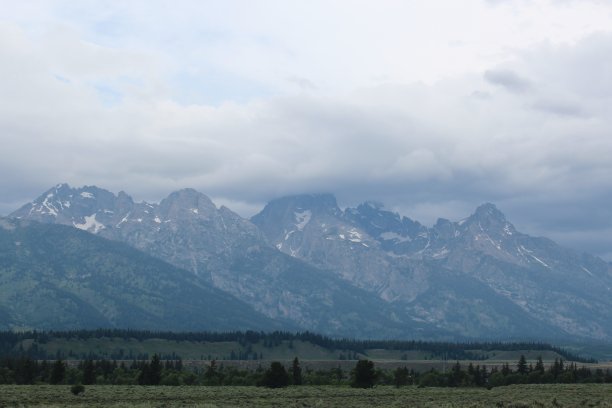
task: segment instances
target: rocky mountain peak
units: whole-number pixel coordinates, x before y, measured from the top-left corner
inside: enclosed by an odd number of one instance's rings
[[[433,231],[434,231],[440,236],[445,238],[450,238],[454,233],[455,228],[455,224],[449,220],[445,218],[438,218],[436,222],[433,227]]]
[[[474,214],[471,217],[482,221],[485,220],[502,222],[506,222],[506,217],[494,204],[490,203],[486,203],[481,205],[476,209]]]
[[[67,197],[72,192],[72,188],[66,183],[62,183],[55,186],[46,191],[33,201],[35,203],[42,202],[45,198],[60,197]]]
[[[370,201],[361,204],[354,208],[347,209],[345,213],[345,218],[351,221],[364,230],[373,237],[382,237],[382,241],[398,241],[405,242],[422,232],[424,228],[421,224],[406,217],[402,217],[398,213],[386,210],[382,204]]]
[[[159,207],[162,214],[169,215],[187,211],[196,214],[214,213],[217,210],[215,205],[208,196],[195,190],[190,188],[186,188],[174,192],[160,202]]]
[[[434,228],[445,228],[452,224],[453,223],[449,220],[445,218],[438,218],[434,226]]]
[[[458,226],[463,230],[472,230],[479,233],[483,231],[490,233],[495,233],[500,232],[505,229],[510,228],[514,231],[514,227],[508,222],[504,214],[492,203],[485,203],[476,208],[475,212],[467,218],[457,223]]]
[[[18,218],[27,218],[38,221],[45,222],[54,222],[58,221],[64,224],[68,219],[77,218],[81,221],[84,216],[88,216],[99,210],[112,208],[115,198],[113,194],[105,190],[92,186],[86,186],[78,189],[72,188],[67,183],[63,183],[55,186],[50,189],[33,201],[25,205],[18,210],[11,214],[11,217]],[[58,216],[62,220],[57,220]]]
[[[358,214],[362,218],[370,216],[382,216],[378,214],[384,214],[400,220],[401,218],[399,214],[391,212],[385,209],[383,205],[379,203],[371,201],[368,201],[358,205],[356,208],[347,209],[347,211],[354,214]]]
[[[384,209],[384,204],[376,201],[368,200],[370,201],[366,201],[358,206],[357,208],[360,209],[369,209],[380,210]]]
[[[195,205],[214,206],[214,205],[208,196],[194,189],[190,188],[185,188],[171,193],[165,200],[172,202],[178,202]]]
[[[120,191],[117,196],[117,203],[119,207],[129,207],[133,205],[134,203],[132,197],[123,191]]]
[[[309,210],[314,212],[329,213],[335,214],[339,212],[339,208],[335,196],[327,193],[321,194],[307,194],[292,196],[287,198],[291,205],[295,210]]]
[[[110,209],[114,208],[117,197],[110,191],[93,186],[86,186],[76,189],[72,189],[72,195],[73,201],[81,202],[84,207],[99,209]]]
[[[317,218],[325,219],[342,217],[342,210],[338,207],[336,199],[332,194],[303,194],[301,195],[287,196],[270,201],[261,212],[252,217],[250,220],[261,228],[268,237],[276,237],[281,235],[285,236],[287,232],[294,229],[299,231],[303,231],[312,219]]]
[[[53,191],[58,194],[60,195],[69,194],[72,190],[68,183],[60,183],[53,188],[49,190],[49,192]]]

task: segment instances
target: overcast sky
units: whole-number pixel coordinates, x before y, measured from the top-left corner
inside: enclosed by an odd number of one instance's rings
[[[270,198],[305,192],[334,192],[343,207],[371,199],[430,226],[439,216],[455,220],[468,216],[481,202],[494,202],[521,231],[553,238],[564,245],[612,259],[612,1],[564,0],[290,1],[18,1],[0,0],[0,214],[6,215],[60,181],[74,186],[95,185],[117,192],[124,189],[137,200],[158,201],[178,188],[193,187],[244,216],[254,215]]]

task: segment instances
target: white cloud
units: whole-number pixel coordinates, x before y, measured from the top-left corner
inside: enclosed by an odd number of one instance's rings
[[[487,2],[454,2],[184,2],[169,8],[165,2],[93,3],[56,2],[10,3],[0,22],[0,164],[2,197],[0,212],[5,214],[50,186],[65,181],[73,185],[94,184],[116,191],[125,190],[140,199],[158,200],[175,188],[194,187],[249,215],[267,200],[286,193],[334,191],[346,205],[373,198],[429,224],[438,216],[456,219],[483,201],[493,201],[532,232],[545,234],[565,219],[581,234],[558,233],[561,240],[584,235],[586,219],[596,216],[599,221],[585,230],[609,230],[612,218],[606,211],[585,213],[551,212],[549,207],[608,206],[600,191],[611,191],[612,80],[609,73],[612,55],[612,6],[604,2],[560,2],[550,1]]]

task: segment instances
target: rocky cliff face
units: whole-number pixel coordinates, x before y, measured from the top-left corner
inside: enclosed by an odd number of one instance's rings
[[[413,220],[385,210],[378,204],[367,203],[342,211],[330,196],[296,196],[273,201],[252,219],[279,250],[329,270],[360,287],[374,292],[385,301],[402,306],[409,316],[459,333],[500,334],[504,335],[569,333],[585,337],[608,338],[612,333],[612,321],[607,312],[611,306],[612,273],[609,265],[600,259],[563,248],[544,238],[535,238],[519,233],[493,204],[482,205],[470,217],[457,222],[441,219],[430,229]]]
[[[67,226],[39,223],[31,221],[0,218],[0,326],[1,330],[105,328],[130,328],[185,331],[204,330],[279,330],[288,324],[270,319],[252,309],[249,305],[206,283],[187,271],[180,269],[122,243],[110,241]]]
[[[612,308],[612,267],[600,259],[563,248],[544,238],[533,238],[519,232],[493,204],[485,204],[465,219],[457,222],[441,219],[431,228],[384,209],[380,204],[368,203],[342,210],[330,194],[290,196],[272,201],[251,220],[244,219],[225,207],[217,208],[207,196],[190,189],[175,192],[158,204],[136,203],[125,193],[114,194],[96,187],[71,188],[66,185],[58,185],[11,215],[17,218],[69,225],[106,238],[123,242],[192,272],[200,279],[242,300],[270,318],[288,320],[302,328],[350,336],[450,337],[455,336],[501,338],[519,337],[546,338],[571,335],[603,339],[612,338],[612,321],[606,312]]]
[[[214,280],[214,271],[231,262],[234,252],[245,252],[250,247],[261,244],[263,237],[255,226],[224,207],[218,209],[208,197],[191,189],[186,189],[172,193],[158,204],[136,203],[126,193],[121,192],[116,196],[112,193],[94,186],[73,189],[65,184],[57,186],[15,212],[10,217],[69,225],[109,239],[122,241],[189,270],[210,280]]]
[[[117,195],[96,187],[71,188],[64,184],[55,187],[13,213],[11,217],[72,226],[109,239],[123,242],[174,265],[191,271],[200,279],[240,299],[270,318],[293,322],[296,327],[333,334],[356,336],[375,336],[382,332],[398,336],[451,335],[443,330],[418,322],[394,312],[393,306],[335,276],[279,251],[270,245],[258,227],[224,207],[217,208],[208,197],[191,189],[187,189],[172,193],[158,204],[136,203],[123,191]]]

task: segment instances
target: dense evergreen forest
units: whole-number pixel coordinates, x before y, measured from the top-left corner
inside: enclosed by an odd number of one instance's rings
[[[356,353],[364,353],[368,350],[377,349],[408,351],[416,350],[429,352],[434,358],[449,360],[479,360],[484,358],[482,352],[493,351],[517,351],[526,350],[555,352],[567,360],[584,363],[594,363],[594,359],[583,357],[547,343],[529,342],[439,342],[415,340],[362,340],[333,338],[306,331],[297,333],[280,331],[268,332],[245,331],[217,332],[161,332],[134,330],[106,329],[96,330],[50,331],[32,331],[20,332],[4,331],[0,332],[0,356],[19,356],[37,359],[53,359],[65,356],[49,355],[40,347],[52,339],[73,339],[85,341],[91,339],[110,338],[133,339],[139,341],[151,339],[161,339],[176,342],[225,342],[234,341],[245,347],[259,343],[269,347],[277,346],[286,341],[304,341],[331,350],[341,350]],[[148,359],[149,355],[127,356],[111,356],[112,359]],[[101,359],[102,357],[90,352],[87,356],[69,355],[74,359]],[[180,354],[160,355],[160,359],[176,360]],[[23,347],[24,340],[31,340],[28,346]],[[245,356],[236,355],[237,360]]]

